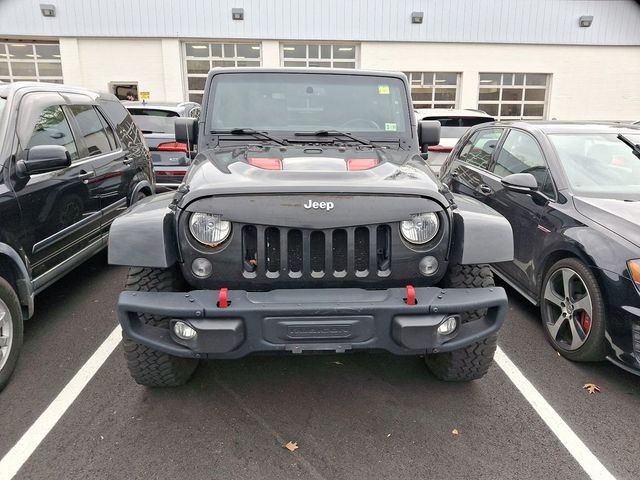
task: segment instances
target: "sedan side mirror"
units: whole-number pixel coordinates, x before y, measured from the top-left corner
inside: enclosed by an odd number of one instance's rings
[[[71,158],[69,153],[65,147],[60,145],[38,145],[28,149],[26,159],[18,161],[16,165],[17,171],[19,175],[25,177],[30,175],[50,172],[69,167],[71,164]]]
[[[534,176],[529,173],[515,173],[507,176],[502,179],[501,182],[505,189],[519,193],[532,194],[538,191],[538,185]]]
[[[189,152],[194,150],[198,140],[198,120],[194,118],[177,118],[175,121],[175,134],[176,142],[186,144]]]
[[[439,121],[433,120],[428,121],[424,120],[418,122],[418,141],[422,151],[426,150],[425,146],[434,146],[440,144],[440,135],[441,125]]]

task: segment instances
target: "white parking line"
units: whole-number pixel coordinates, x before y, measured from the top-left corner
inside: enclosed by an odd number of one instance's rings
[[[550,429],[579,464],[590,478],[596,480],[615,480],[615,478],[571,429],[524,375],[502,350],[498,346],[494,360]]]
[[[53,428],[111,354],[120,342],[122,328],[118,325],[110,334],[46,409],[0,461],[0,480],[11,480]],[[495,356],[495,361],[532,407],[592,480],[615,480],[615,478],[571,429],[503,351],[498,346]]]
[[[121,340],[121,328],[119,324],[62,390],[47,408],[23,435],[20,439],[5,455],[0,462],[0,480],[9,480],[13,478],[39,445],[53,428],[114,350]]]

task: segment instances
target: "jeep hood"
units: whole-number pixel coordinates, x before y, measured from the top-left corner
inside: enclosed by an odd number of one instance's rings
[[[444,206],[449,204],[443,193],[448,192],[417,153],[395,149],[294,146],[278,148],[266,147],[223,148],[201,152],[195,159],[185,179],[188,189],[180,201],[180,205],[185,205],[198,198],[214,195],[331,193],[398,195],[422,196],[432,198]],[[348,159],[375,159],[379,162],[375,167],[364,170],[349,171],[347,165]],[[249,162],[250,158],[279,159],[283,169],[273,170],[253,166]]]

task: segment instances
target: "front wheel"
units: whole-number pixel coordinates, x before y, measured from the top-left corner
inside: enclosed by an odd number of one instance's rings
[[[544,276],[540,305],[542,322],[547,339],[559,353],[570,360],[579,361],[599,361],[604,359],[606,355],[605,326],[605,311],[603,297],[596,279],[589,267],[576,258],[567,258],[554,263]]]
[[[198,359],[176,357],[135,342],[123,333],[123,345],[126,362],[131,375],[138,384],[150,387],[169,387],[182,385],[187,382],[198,365]],[[177,268],[162,269],[138,267],[131,267],[129,271],[126,283],[126,290],[163,292],[179,291],[183,288],[184,284],[181,274]],[[168,329],[170,318],[153,315],[140,315],[140,319],[146,324],[156,327]]]
[[[17,296],[10,284],[4,279],[0,277],[0,392],[6,386],[16,365],[23,339],[23,319],[20,304]]]
[[[425,356],[425,361],[429,369],[438,379],[446,381],[468,381],[481,378],[486,374],[492,363],[497,346],[497,335],[492,335],[482,340],[471,344],[463,348],[449,352],[430,354]],[[488,265],[452,265],[443,280],[442,286],[446,288],[489,288],[495,286],[493,274]],[[487,315],[487,310],[478,310],[471,312],[466,312],[461,315],[461,322],[465,323],[477,320]]]

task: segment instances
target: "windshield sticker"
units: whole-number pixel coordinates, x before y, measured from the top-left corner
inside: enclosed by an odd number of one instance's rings
[[[397,124],[395,123],[385,123],[385,130],[388,131],[397,131]]]
[[[381,95],[389,95],[390,93],[390,89],[388,85],[378,85],[378,94]]]

